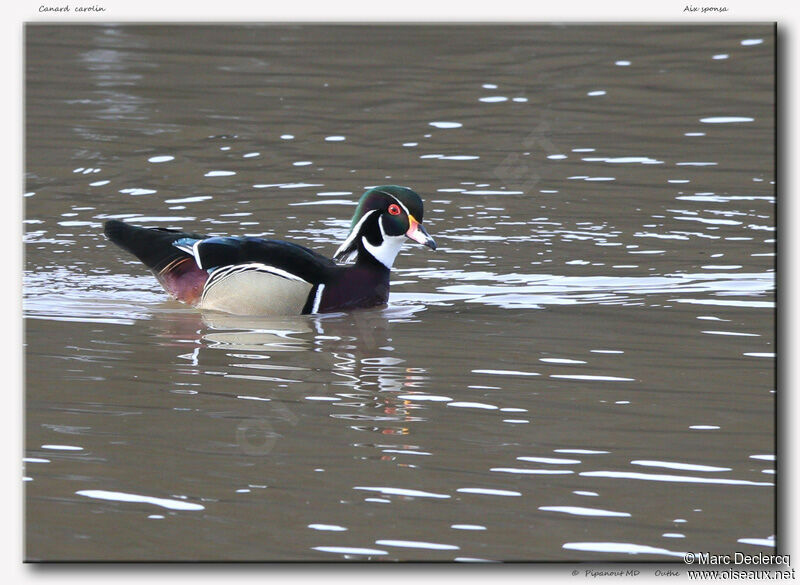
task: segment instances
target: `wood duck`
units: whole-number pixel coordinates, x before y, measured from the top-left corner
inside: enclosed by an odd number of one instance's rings
[[[249,237],[211,237],[164,228],[141,228],[116,220],[105,222],[105,235],[111,241],[134,255],[150,269],[164,288],[172,297],[196,307],[242,315],[280,315],[334,312],[385,305],[388,301],[390,270],[406,237],[435,250],[436,243],[423,227],[423,202],[419,195],[406,187],[389,185],[372,188],[361,197],[352,219],[350,232],[331,260],[310,249],[290,242]]]

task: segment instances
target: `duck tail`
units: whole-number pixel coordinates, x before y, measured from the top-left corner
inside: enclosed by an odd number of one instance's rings
[[[193,237],[203,240],[203,237],[175,230],[163,228],[145,228],[134,226],[118,220],[110,220],[105,223],[104,232],[107,238],[116,245],[135,256],[153,271],[158,272],[175,260],[189,255],[171,244],[180,238]]]
[[[194,304],[199,300],[204,284],[208,277],[208,273],[197,265],[192,255],[172,244],[176,241],[185,238],[204,239],[205,236],[164,228],[145,228],[134,226],[118,220],[108,220],[104,226],[105,236],[112,242],[136,257],[153,272],[166,291],[178,300]]]

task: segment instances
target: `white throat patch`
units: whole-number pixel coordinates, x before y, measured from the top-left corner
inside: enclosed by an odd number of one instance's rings
[[[382,244],[379,246],[375,246],[370,243],[366,237],[362,237],[362,242],[366,250],[371,254],[385,266],[389,269],[392,268],[394,260],[399,252],[406,235],[396,236],[388,236],[384,235]]]
[[[389,269],[391,269],[398,253],[405,239],[405,234],[395,236],[387,235],[384,228],[383,221],[384,217],[382,215],[378,222],[383,242],[378,246],[372,245],[365,236],[362,236],[363,247],[385,266]]]

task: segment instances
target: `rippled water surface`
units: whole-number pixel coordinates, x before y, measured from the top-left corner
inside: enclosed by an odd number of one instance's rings
[[[682,551],[768,553],[776,550],[774,29],[767,25],[702,26],[30,26],[26,27],[26,169],[24,236],[26,558],[30,560],[640,560],[679,561]],[[409,243],[396,261],[389,307],[345,314],[263,320],[202,313],[170,300],[140,264],[104,240],[101,223],[108,218],[217,234],[247,234],[288,239],[331,255],[346,234],[356,201],[367,186],[388,183],[409,185],[426,199],[425,223],[440,245],[437,253]]]

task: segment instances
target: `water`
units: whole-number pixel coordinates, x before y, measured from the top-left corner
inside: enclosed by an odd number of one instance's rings
[[[30,560],[652,560],[679,563],[682,551],[775,552],[775,318],[774,28],[762,25],[678,26],[37,26],[26,27],[25,344],[25,557]],[[102,221],[121,217],[135,224],[289,239],[331,255],[346,234],[354,204],[367,186],[390,183],[412,186],[426,201],[425,224],[440,246],[437,253],[409,243],[396,261],[389,307],[347,314],[261,319],[198,312],[168,299],[148,272],[102,237]]]

